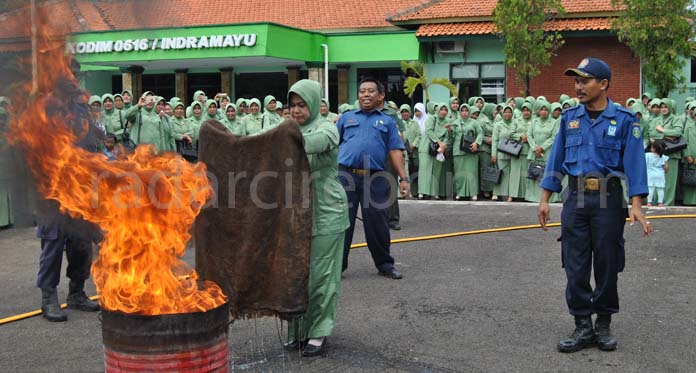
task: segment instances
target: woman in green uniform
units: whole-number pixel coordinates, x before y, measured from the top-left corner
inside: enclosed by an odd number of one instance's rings
[[[498,169],[502,171],[502,175],[500,183],[494,186],[492,200],[498,200],[499,196],[510,196],[510,176],[511,156],[502,152],[498,152],[497,147],[501,140],[511,138],[516,129],[516,123],[514,119],[514,107],[507,105],[503,108],[502,120],[495,125],[492,137],[492,144],[491,163],[496,165]]]
[[[449,114],[448,116],[451,122],[458,122],[459,120],[459,115],[460,101],[458,97],[452,96],[449,100]]]
[[[188,120],[184,117],[185,111],[185,107],[183,103],[179,101],[179,102],[172,103],[173,111],[173,115],[170,119],[170,123],[172,128],[172,132],[175,140],[178,141],[185,141],[189,143],[193,143],[193,121]],[[200,106],[200,102],[198,105]]]
[[[684,130],[684,136],[687,142],[687,147],[684,151],[682,160],[684,169],[696,170],[696,101],[692,101],[688,106],[690,108],[689,112],[690,120],[687,119]],[[684,205],[692,206],[696,205],[696,186],[688,186],[681,184]]]
[[[420,130],[418,122],[412,119],[411,107],[407,104],[403,104],[399,109],[401,119],[405,129],[403,133],[404,144],[407,152],[406,161],[406,170],[409,175],[415,174],[417,171],[417,150],[420,139]],[[417,195],[417,191],[412,188],[411,192]]]
[[[482,130],[483,138],[480,144],[478,153],[479,163],[478,167],[480,175],[483,174],[483,170],[490,165],[492,137],[494,126],[494,121],[496,117],[495,110],[496,112],[497,105],[490,103],[486,103],[482,111],[483,115],[479,114],[478,118],[473,119],[477,121]],[[485,198],[490,198],[493,190],[494,184],[487,181],[479,180],[479,189]],[[471,110],[472,114],[476,111],[475,110]],[[502,119],[502,116],[498,115]]]
[[[255,135],[261,132],[262,128],[262,121],[263,117],[259,110],[260,110],[260,101],[255,98],[251,99],[249,104],[250,112],[244,119],[245,130],[247,135]]]
[[[277,101],[273,95],[267,95],[264,99],[264,111],[262,117],[262,129],[274,128],[282,122],[282,116],[278,115],[276,111]]]
[[[484,133],[478,121],[471,119],[469,115],[470,112],[468,104],[461,105],[459,123],[454,129],[453,151],[455,191],[455,200],[461,200],[465,198],[469,198],[474,201],[478,199],[479,187],[479,178],[478,174],[479,162],[479,150],[483,140]],[[474,143],[462,150],[462,140],[463,136],[468,136],[474,139]]]
[[[448,113],[447,106],[443,105],[440,111],[435,115],[429,115],[425,123],[425,135],[421,136],[421,140],[418,148],[419,164],[418,183],[419,199],[428,199],[433,196],[437,197],[440,190],[440,181],[444,166],[444,162],[436,160],[436,156],[430,154],[429,150],[433,142],[437,143],[438,153],[443,157],[447,147],[447,142],[451,140],[452,134],[446,127],[449,123],[447,117]]]
[[[522,148],[519,157],[512,157],[510,163],[510,182],[508,200],[509,203],[515,198],[525,198],[526,194],[527,177],[529,162],[527,158],[530,149],[527,134],[528,128],[531,126],[533,106],[530,102],[525,101],[521,106],[521,116],[516,119],[516,123],[511,138],[522,143]]]
[[[164,151],[175,150],[174,138],[171,132],[171,128],[162,124],[161,116],[155,112],[156,98],[152,92],[146,91],[141,97],[137,104],[133,106],[124,113],[124,117],[133,124],[130,132],[132,141],[137,144],[152,144],[158,152]]]
[[[441,112],[443,107],[447,110],[447,114],[445,117],[445,128],[449,128],[450,135],[445,142],[447,146],[444,155],[445,159],[443,163],[442,171],[440,174],[439,190],[437,196],[438,199],[446,200],[452,195],[453,187],[454,170],[453,153],[453,146],[454,134],[453,127],[457,125],[458,120],[454,121],[449,114],[451,111],[445,103],[439,105],[439,111]]]
[[[545,166],[547,160],[556,135],[559,128],[559,121],[550,118],[550,104],[544,102],[539,104],[539,116],[533,120],[527,134],[530,150],[526,159],[530,162],[535,162],[541,165]],[[537,180],[533,180],[527,179],[527,185],[525,199],[531,202],[540,202],[542,189],[540,185],[541,177]],[[553,203],[558,201],[558,194],[555,194]]]
[[[222,122],[225,126],[233,135],[240,136],[244,136],[246,135],[244,126],[242,120],[238,119],[237,114],[237,109],[234,104],[228,103],[225,109],[225,120]]]
[[[285,348],[294,350],[303,346],[302,356],[316,356],[322,354],[326,346],[327,337],[331,335],[334,327],[340,286],[345,231],[349,226],[347,200],[344,189],[338,179],[338,153],[339,135],[335,124],[324,119],[319,113],[322,89],[319,83],[311,80],[301,80],[294,84],[288,92],[288,104],[293,118],[300,126],[304,141],[304,145],[312,173],[312,234],[307,312],[300,318],[292,321],[289,326],[289,342],[285,344]]]
[[[134,106],[136,106],[132,104],[133,97],[132,93],[128,90],[124,90],[120,95],[123,101],[123,106],[122,110],[127,110]]]
[[[674,114],[674,102],[670,99],[665,99],[660,101],[660,111],[661,115],[651,120],[649,134],[651,143],[659,139],[664,139],[665,137],[676,138],[683,136],[683,125]],[[668,170],[665,180],[665,187],[664,206],[673,206],[675,202],[677,182],[679,169],[679,163],[682,158],[682,151],[668,154]]]
[[[320,109],[320,115],[326,120],[333,123],[336,123],[338,116],[337,114],[330,111],[330,108],[328,99],[324,98],[322,98]]]

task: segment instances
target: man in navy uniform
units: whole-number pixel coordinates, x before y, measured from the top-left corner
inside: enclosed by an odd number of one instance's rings
[[[582,104],[569,109],[563,113],[558,134],[554,142],[541,185],[543,192],[538,211],[539,222],[544,230],[549,219],[549,199],[552,193],[561,191],[561,181],[564,175],[568,175],[568,187],[561,214],[562,244],[562,260],[567,276],[566,299],[570,314],[575,317],[575,329],[572,335],[557,345],[560,352],[574,352],[595,344],[603,351],[616,350],[617,341],[610,331],[611,315],[620,311],[617,287],[618,273],[623,270],[625,257],[623,236],[626,217],[630,218],[631,225],[638,220],[646,237],[653,230],[641,211],[641,198],[648,193],[646,168],[641,127],[633,112],[615,105],[607,96],[611,78],[611,70],[604,61],[594,58],[584,58],[577,68],[565,70],[565,75],[574,76],[576,93]],[[632,207],[627,211],[621,180],[625,176]],[[594,264],[595,288],[589,282]],[[592,313],[597,315],[594,328],[591,317]]]
[[[410,193],[409,179],[404,169],[403,144],[396,124],[392,118],[381,111],[379,105],[384,99],[385,94],[383,85],[375,79],[369,78],[360,81],[358,95],[360,107],[356,110],[343,113],[337,123],[339,134],[339,178],[345,189],[349,205],[349,214],[350,226],[346,233],[344,247],[343,272],[348,268],[348,258],[352,241],[358,207],[360,205],[367,244],[379,274],[392,279],[399,279],[403,276],[394,266],[394,259],[390,254],[389,210],[390,202],[390,174],[384,171],[387,156],[400,180],[400,192],[407,197]]]

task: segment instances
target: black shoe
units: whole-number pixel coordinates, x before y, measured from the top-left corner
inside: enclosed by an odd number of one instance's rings
[[[597,335],[597,340],[598,348],[603,351],[612,351],[616,350],[618,344],[616,339],[611,333],[610,328],[611,318],[611,314],[607,315],[598,315],[595,324],[595,331]]]
[[[67,298],[67,308],[72,309],[90,312],[95,312],[100,310],[100,307],[98,303],[89,299],[86,295],[84,291],[79,291],[81,292],[69,294]]]
[[[400,226],[399,222],[389,222],[389,228],[393,230],[401,230],[401,226]]]
[[[579,351],[589,346],[596,344],[597,340],[597,336],[592,326],[591,316],[575,316],[575,323],[576,327],[572,335],[568,338],[560,341],[557,347],[560,352],[569,353]]]
[[[393,279],[400,279],[403,277],[401,273],[394,268],[390,268],[392,269],[383,270],[379,270],[378,274],[382,276],[387,277]]]
[[[305,347],[307,341],[300,341],[294,340],[283,344],[283,348],[288,351],[298,351]]]
[[[58,301],[57,292],[55,288],[42,288],[42,304],[41,308],[43,317],[52,322],[62,322],[67,321],[67,314],[62,310]]]
[[[324,353],[327,343],[327,338],[325,337],[324,336],[322,342],[320,346],[310,345],[312,344],[306,344],[306,345],[302,351],[302,356],[305,357],[309,357],[318,356]]]

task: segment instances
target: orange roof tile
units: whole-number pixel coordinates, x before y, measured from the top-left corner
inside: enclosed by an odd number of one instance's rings
[[[286,0],[224,1],[196,0],[62,0],[45,0],[38,5],[49,14],[52,25],[65,27],[71,32],[141,29],[244,23],[269,22],[310,30],[335,30],[381,28],[394,28],[395,26],[386,20],[387,15],[397,9],[408,8],[421,3],[424,0],[396,0],[367,2],[360,0],[327,1],[323,0],[303,0],[298,4],[289,5]],[[0,14],[0,23],[4,24],[0,31],[0,39],[26,36],[26,27],[29,23],[29,13],[26,8]]]
[[[416,33],[416,37],[454,36],[465,35],[473,35],[492,34],[496,32],[494,23],[489,21],[484,22],[447,23],[429,24],[420,25]],[[567,31],[610,30],[613,18],[578,18],[576,19],[561,19],[548,22],[544,25],[544,29],[548,31]]]
[[[396,22],[420,20],[428,20],[452,18],[462,18],[491,17],[494,9],[498,2],[497,0],[479,0],[473,1],[451,0],[431,0],[419,6],[408,8],[402,8],[402,10],[388,16],[388,20],[392,22]],[[611,0],[561,0],[562,4],[567,14],[586,13],[612,12],[618,10],[612,5]]]

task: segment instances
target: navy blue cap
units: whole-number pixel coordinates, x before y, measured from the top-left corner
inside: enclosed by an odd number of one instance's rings
[[[611,80],[611,69],[607,63],[600,59],[589,57],[583,59],[580,63],[577,68],[570,68],[565,71],[565,75],[570,76],[579,76],[587,78],[594,78]]]

